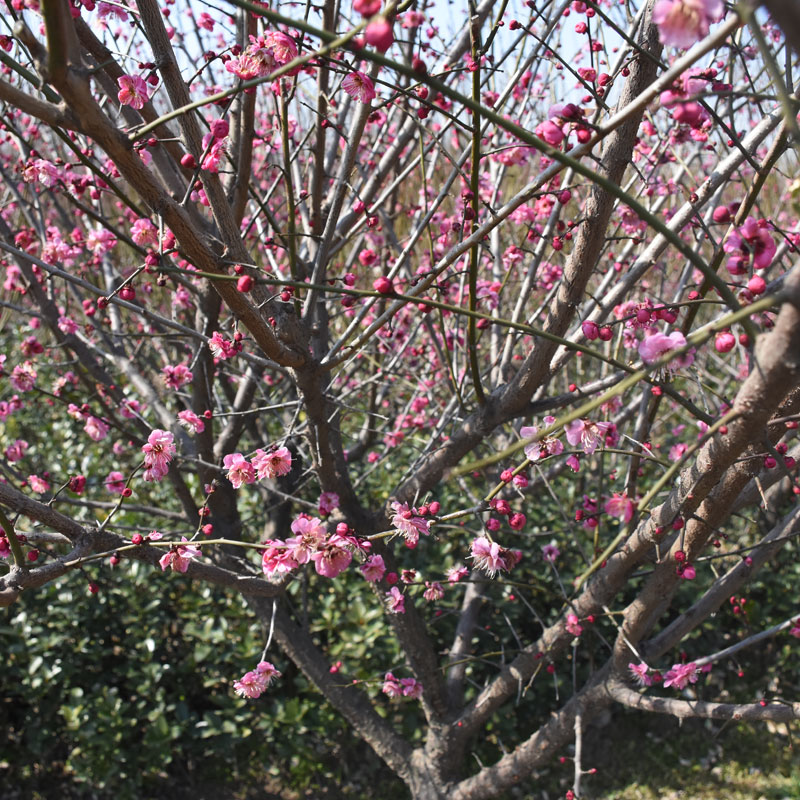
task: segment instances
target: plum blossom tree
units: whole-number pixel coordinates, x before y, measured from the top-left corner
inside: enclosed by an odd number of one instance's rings
[[[0,43],[2,299],[0,541],[0,603],[14,607],[47,582],[88,580],[91,593],[103,592],[103,573],[139,562],[151,565],[153,593],[166,580],[222,586],[270,631],[265,646],[230,677],[231,689],[245,699],[270,698],[290,668],[301,673],[419,800],[488,798],[522,784],[573,742],[572,797],[580,796],[586,770],[579,753],[586,723],[614,704],[682,717],[787,721],[800,716],[800,704],[775,695],[733,699],[731,657],[765,638],[800,636],[791,606],[756,630],[723,630],[714,613],[750,587],[761,569],[796,553],[800,400],[800,185],[784,177],[796,163],[798,104],[786,66],[796,59],[797,38],[778,3],[729,9],[719,0],[478,3],[458,30],[437,6],[406,1],[267,5],[239,0],[210,5],[186,1],[7,0]],[[383,643],[359,663],[335,660],[364,631],[321,616],[322,600],[333,592],[343,607],[357,596],[380,616]],[[480,752],[487,727],[516,714],[515,741]],[[414,738],[401,734],[403,714],[418,720]]]

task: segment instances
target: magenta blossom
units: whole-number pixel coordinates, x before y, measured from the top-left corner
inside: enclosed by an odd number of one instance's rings
[[[649,667],[646,663],[642,662],[637,665],[633,663],[629,663],[628,668],[634,680],[639,684],[645,686],[649,686],[653,684],[653,680],[652,676],[648,675]]]
[[[491,542],[485,537],[478,537],[472,542],[471,551],[471,557],[474,561],[475,567],[482,570],[493,578],[499,570],[509,571],[521,560],[521,553],[504,548],[495,542]]]
[[[583,633],[583,627],[579,623],[579,618],[573,613],[567,614],[567,620],[565,626],[566,630],[573,636],[578,637]]]
[[[170,462],[176,451],[173,434],[167,431],[157,429],[152,431],[148,438],[148,441],[142,448],[146,470],[144,476],[145,481],[158,481],[165,477],[168,471]]]
[[[273,679],[281,678],[281,673],[269,662],[260,662],[255,670],[246,673],[240,680],[234,681],[234,689],[239,696],[254,699],[258,698],[269,686]]]
[[[710,24],[719,20],[724,12],[723,0],[658,0],[653,11],[653,22],[657,25],[662,43],[682,48],[690,47],[709,33]]]
[[[190,545],[178,545],[169,550],[165,555],[160,558],[159,562],[163,571],[170,567],[175,571],[183,573],[187,571],[192,559],[201,556],[201,550]],[[188,541],[184,536],[182,538],[183,543]]]
[[[637,504],[623,493],[615,493],[606,501],[605,508],[606,513],[614,517],[621,519],[624,523],[628,523],[632,518]]]
[[[258,480],[269,479],[273,479],[287,474],[291,471],[292,459],[291,452],[285,447],[279,447],[269,452],[265,452],[261,449],[257,450],[252,459],[252,463],[257,471]]]
[[[557,455],[563,452],[563,443],[557,438],[550,436],[546,436],[525,446],[524,451],[527,457],[530,461],[534,461],[543,459],[553,455]],[[533,438],[537,436],[539,429],[535,426],[525,426],[520,429],[520,434],[523,439]],[[547,416],[542,420],[546,426],[550,426],[555,421],[555,417],[551,416]]]
[[[421,683],[414,678],[402,678],[400,681],[403,696],[413,699],[419,699],[422,695],[423,687]]]
[[[386,593],[387,604],[389,612],[395,614],[405,614],[405,597],[396,586],[393,586],[390,591]]]
[[[688,664],[676,664],[665,674],[663,684],[665,688],[670,686],[674,686],[678,689],[683,689],[690,683],[696,683],[698,678],[698,669],[696,663],[692,662]]]
[[[384,679],[384,683],[381,691],[393,699],[398,698],[402,696],[402,689],[400,683],[391,672],[387,672]]]
[[[367,75],[359,71],[355,71],[347,75],[342,82],[342,87],[346,93],[355,99],[365,104],[369,104],[374,99],[376,95],[375,89],[372,81]]]
[[[686,346],[686,338],[678,330],[668,335],[661,332],[657,332],[645,337],[640,343],[638,349],[639,355],[646,364],[652,364],[660,359],[669,352]],[[674,363],[680,367],[688,367],[694,362],[694,349],[676,358]]]
[[[126,105],[138,110],[142,108],[149,99],[147,84],[144,79],[139,76],[127,75],[123,75],[116,80],[120,89],[118,95],[118,99],[121,104]]]
[[[189,410],[185,410],[178,413],[178,417],[180,424],[188,430],[190,430],[196,433],[202,433],[206,427],[204,421],[193,412]]]
[[[416,509],[410,509],[407,503],[400,504],[396,501],[392,501],[391,506],[395,513],[391,520],[391,525],[398,530],[405,539],[408,546],[412,548],[416,546],[420,533],[429,535],[430,521],[415,514]]]
[[[334,541],[337,538],[334,536],[324,547],[311,555],[311,558],[314,562],[315,568],[318,574],[325,577],[334,578],[339,575],[342,571],[348,567],[352,559],[352,554],[349,549],[344,548]]]
[[[542,556],[544,560],[552,564],[557,560],[560,554],[559,548],[551,543],[546,545],[542,546]]]
[[[223,465],[228,471],[227,477],[235,489],[240,488],[244,483],[249,484],[254,482],[256,478],[255,470],[252,464],[246,460],[241,453],[233,453],[225,456],[223,460]]]
[[[588,455],[593,454],[599,445],[604,444],[605,436],[611,425],[609,422],[598,422],[594,423],[590,421],[581,419],[572,421],[565,426],[566,436],[567,440],[572,447],[579,447]]]
[[[756,270],[764,269],[770,265],[777,249],[776,245],[769,233],[764,220],[756,221],[753,217],[748,217],[741,227],[734,229],[723,245],[723,250],[730,255],[726,265],[729,272],[733,275],[746,274],[752,262],[752,268]]]
[[[370,582],[376,582],[382,578],[386,572],[386,568],[382,556],[375,554],[368,557],[365,563],[359,566],[366,580]]]
[[[424,599],[429,602],[434,602],[440,600],[444,597],[444,587],[437,581],[432,582],[426,581],[425,584],[426,588],[423,594]]]

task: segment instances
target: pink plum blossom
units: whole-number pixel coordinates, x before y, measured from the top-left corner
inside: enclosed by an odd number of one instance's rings
[[[102,441],[108,435],[109,429],[109,425],[93,415],[89,415],[86,420],[84,427],[84,429],[88,436],[94,441]]]
[[[629,663],[628,668],[634,680],[639,684],[645,686],[649,686],[653,684],[653,680],[652,676],[648,675],[649,667],[646,663],[642,662],[638,664]]]
[[[320,514],[326,516],[332,513],[339,505],[340,499],[338,494],[334,492],[322,492],[318,502],[318,507]]]
[[[698,669],[695,663],[692,662],[688,664],[674,664],[672,668],[665,674],[663,685],[666,688],[670,686],[674,686],[678,689],[683,689],[690,683],[696,683],[698,678]]]
[[[646,364],[652,364],[674,349],[686,347],[686,340],[683,334],[678,331],[674,331],[670,334],[665,334],[661,332],[656,332],[642,340],[638,347],[639,355]],[[694,351],[690,350],[675,361],[678,366],[690,366],[694,359]]]
[[[423,688],[422,684],[414,678],[402,678],[400,681],[403,696],[412,699],[418,699],[422,696]]]
[[[398,698],[402,696],[402,689],[400,683],[390,671],[385,674],[382,690],[383,693],[388,695],[392,699]]]
[[[116,80],[119,87],[118,98],[120,103],[131,107],[138,110],[143,108],[144,104],[149,101],[149,95],[147,85],[144,79],[139,76],[129,75],[123,75]]]
[[[257,450],[252,459],[252,463],[257,471],[258,480],[269,479],[273,479],[287,474],[291,471],[292,459],[291,452],[285,447],[279,447],[269,452],[265,452],[261,449]]]
[[[522,555],[502,547],[498,544],[482,536],[475,539],[471,546],[471,557],[476,568],[482,570],[493,578],[499,570],[508,571],[516,565]]]
[[[373,554],[367,558],[364,564],[359,567],[368,582],[376,582],[383,578],[386,571],[384,560],[379,554]]]
[[[395,614],[405,614],[405,597],[396,586],[393,586],[390,591],[386,592],[387,604],[389,612]]]
[[[167,365],[162,368],[162,377],[164,382],[167,387],[176,390],[186,385],[191,382],[193,378],[193,374],[185,363],[176,365]]]
[[[232,453],[226,455],[223,459],[223,465],[228,471],[227,477],[235,489],[239,488],[244,484],[250,484],[254,482],[256,478],[254,466],[240,453]]]
[[[583,627],[579,623],[579,618],[573,613],[567,614],[567,620],[565,626],[566,630],[573,636],[578,637],[583,633]]]
[[[611,425],[607,422],[593,422],[581,419],[582,420],[574,420],[565,426],[566,436],[567,440],[572,447],[579,447],[588,455],[593,454],[598,447],[604,443],[605,436]]]
[[[457,583],[467,576],[469,573],[469,569],[465,566],[461,565],[459,566],[455,566],[448,570],[447,577],[448,582],[452,584]]]
[[[111,471],[106,478],[104,482],[108,491],[117,494],[121,494],[125,488],[125,478],[123,473],[119,471]]]
[[[202,556],[201,550],[188,544],[182,544],[173,547],[158,560],[163,572],[169,567],[174,571],[185,573],[188,569],[192,559]],[[186,537],[182,537],[182,542],[187,542]]]
[[[605,508],[606,513],[613,517],[621,519],[624,523],[628,523],[632,518],[637,504],[629,498],[625,494],[615,493],[606,501]]]
[[[255,670],[247,672],[242,678],[234,682],[234,690],[239,696],[251,699],[257,699],[269,686],[273,679],[281,678],[281,673],[269,662],[260,662],[257,666]]]
[[[27,361],[22,364],[16,366],[12,371],[10,378],[10,382],[15,389],[20,392],[30,392],[34,387],[37,376],[37,373],[30,361]]]
[[[407,503],[400,504],[396,501],[392,501],[391,506],[395,513],[391,520],[391,524],[404,538],[409,547],[415,547],[418,541],[420,533],[429,535],[430,521],[422,517],[415,514],[416,509],[410,509]]]
[[[188,430],[198,433],[202,433],[205,428],[205,422],[191,410],[184,410],[178,413],[178,417],[180,424]]]
[[[531,461],[540,460],[553,455],[557,455],[563,452],[563,443],[558,439],[552,436],[546,436],[525,446],[524,451],[527,458]],[[520,429],[520,434],[523,439],[527,439],[537,437],[539,429],[535,426],[525,426]],[[555,421],[555,417],[547,416],[543,420],[544,424],[549,427]]]
[[[342,571],[348,567],[352,559],[352,554],[350,550],[344,547],[332,537],[330,541],[319,550],[312,554],[311,558],[314,562],[315,569],[318,574],[324,577],[334,578],[338,576]]]
[[[142,448],[146,470],[144,476],[144,480],[157,482],[167,475],[169,464],[176,451],[173,433],[157,429],[151,432],[146,443]]]
[[[657,25],[662,43],[686,49],[708,35],[711,23],[719,20],[724,12],[723,0],[659,0],[653,10],[653,22]]]
[[[733,275],[739,275],[746,274],[751,264],[753,269],[758,270],[764,269],[770,265],[777,250],[776,245],[769,232],[764,220],[757,221],[752,217],[748,217],[741,227],[734,229],[723,245],[723,250],[730,255],[726,265],[729,272]]]
[[[280,574],[287,573],[299,566],[289,549],[283,541],[279,540],[269,540],[265,543],[265,549],[262,555],[262,570],[267,576],[271,576],[276,573]]]
[[[28,476],[27,480],[30,487],[33,491],[39,494],[44,494],[50,490],[50,484],[45,479],[35,474],[33,474]]]
[[[27,441],[19,439],[17,439],[5,449],[5,456],[9,463],[14,463],[24,458],[27,449],[29,445]]]
[[[226,360],[234,356],[239,350],[236,344],[232,341],[224,338],[220,332],[216,331],[212,335],[208,341],[208,345],[211,352],[215,359]]]
[[[437,581],[432,582],[426,581],[425,584],[426,588],[423,594],[424,599],[429,602],[432,602],[440,600],[444,597],[444,587]]]
[[[369,104],[374,99],[376,95],[375,89],[372,81],[367,75],[359,71],[355,71],[347,75],[342,82],[342,87],[346,93],[355,99],[365,104]]]
[[[551,543],[542,546],[542,556],[544,560],[550,563],[555,563],[560,554],[559,548]]]

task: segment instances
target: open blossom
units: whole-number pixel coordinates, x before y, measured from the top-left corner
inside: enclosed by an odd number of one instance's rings
[[[196,433],[202,433],[205,428],[205,422],[200,417],[190,410],[185,410],[178,413],[178,417],[180,424],[188,430],[190,430]]]
[[[185,545],[181,544],[172,548],[158,560],[163,572],[169,567],[178,572],[184,573],[187,571],[192,559],[201,556],[201,550],[190,545]],[[186,537],[182,537],[182,542],[187,542]]]
[[[733,275],[739,275],[746,274],[752,261],[752,267],[756,270],[764,269],[769,266],[778,249],[763,220],[758,222],[752,217],[748,217],[741,227],[735,229],[726,240],[723,245],[723,250],[730,255],[726,265],[729,272]]]
[[[644,338],[640,343],[638,349],[639,355],[646,364],[655,362],[674,349],[685,347],[686,340],[683,334],[677,330],[668,335],[661,332],[656,332]],[[694,349],[675,359],[676,365],[680,367],[689,367],[694,359]]]
[[[223,460],[223,465],[228,471],[227,477],[235,489],[240,488],[244,483],[249,484],[254,482],[256,478],[253,465],[245,459],[241,453],[233,453],[225,456]]]
[[[189,368],[184,364],[168,365],[162,368],[162,377],[164,382],[167,387],[176,390],[191,382],[193,378],[193,374]]]
[[[403,696],[413,699],[418,699],[422,696],[423,688],[422,684],[414,678],[402,678],[400,681]]]
[[[437,581],[432,582],[426,581],[425,584],[426,588],[423,594],[424,599],[429,602],[432,602],[440,600],[444,597],[444,587]]]
[[[466,566],[460,565],[459,566],[455,566],[449,569],[447,573],[447,581],[452,584],[459,582],[469,574],[469,570]]]
[[[234,682],[234,689],[239,696],[254,699],[258,698],[269,686],[273,679],[281,678],[281,673],[269,662],[260,662],[255,670],[247,672],[242,678]]]
[[[410,509],[407,503],[401,504],[394,500],[391,505],[395,513],[391,520],[391,525],[401,533],[405,539],[408,546],[412,548],[416,546],[420,533],[429,535],[430,521],[415,514],[415,509]]]
[[[647,664],[643,662],[639,664],[629,663],[628,668],[634,680],[639,684],[645,686],[649,686],[653,684],[653,680],[652,676],[648,675],[649,669]]]
[[[710,24],[719,20],[724,12],[723,0],[659,0],[653,10],[653,22],[657,25],[662,43],[682,48],[690,47],[709,33]]]
[[[573,613],[567,614],[567,621],[565,625],[567,631],[573,636],[578,637],[583,633],[583,627],[579,623],[579,618]]]
[[[116,80],[120,89],[118,96],[119,102],[138,110],[142,108],[149,99],[147,84],[144,79],[139,76],[127,75],[123,75]]]
[[[472,543],[470,556],[474,561],[475,567],[482,570],[492,577],[500,570],[508,571],[520,561],[521,553],[504,548],[495,542],[491,542],[485,537],[478,537]]]
[[[341,541],[337,541],[338,537],[334,536],[320,549],[312,554],[311,558],[314,562],[316,572],[323,577],[336,578],[342,571],[348,567],[352,559],[352,554],[350,550],[341,546]]]
[[[391,698],[398,698],[402,696],[402,691],[400,683],[391,672],[387,672],[384,679],[384,683],[381,691],[386,694]]]
[[[273,479],[287,474],[291,471],[292,459],[291,452],[285,447],[279,447],[269,452],[265,452],[261,449],[257,450],[252,459],[252,463],[257,471],[258,480],[269,479]]]
[[[9,463],[14,463],[24,458],[25,452],[29,446],[27,441],[18,439],[6,448],[5,453],[6,458]]]
[[[117,494],[121,494],[125,488],[125,477],[123,473],[119,471],[111,471],[106,478],[104,482],[107,489],[111,492]]]
[[[368,557],[365,563],[359,566],[366,580],[370,582],[376,582],[384,576],[386,569],[382,556],[375,554]]]
[[[30,361],[27,361],[22,364],[16,366],[12,371],[10,378],[10,382],[15,389],[20,392],[27,392],[32,390],[35,384],[37,373]]]
[[[334,492],[322,492],[318,502],[319,513],[326,516],[333,512],[339,505],[340,499],[338,494]]]
[[[47,481],[37,475],[33,474],[28,476],[27,480],[30,487],[33,491],[39,494],[43,494],[49,491],[50,485]]]
[[[604,441],[606,433],[612,425],[607,422],[593,422],[586,420],[575,420],[565,425],[566,437],[570,445],[574,447],[580,447],[587,455],[591,455]]]
[[[524,451],[527,458],[531,461],[540,460],[552,455],[557,455],[563,452],[563,443],[557,438],[551,436],[547,436],[525,446]],[[520,429],[520,434],[523,439],[533,438],[538,435],[538,427],[534,426],[525,426]],[[547,416],[542,420],[546,426],[550,426],[555,420],[555,417]]]
[[[93,415],[89,415],[84,426],[84,430],[93,441],[101,441],[108,435],[109,429],[109,425]]]
[[[609,515],[623,520],[624,523],[628,523],[632,518],[637,504],[625,494],[615,493],[608,499],[605,505],[605,510]]]
[[[550,563],[555,563],[561,553],[558,547],[551,543],[546,545],[542,546],[542,556],[544,560]]]
[[[144,480],[157,482],[167,475],[169,463],[176,452],[173,433],[157,429],[151,432],[147,442],[142,448],[146,470],[144,474]]]
[[[287,573],[299,566],[292,553],[285,543],[280,540],[269,540],[265,542],[265,548],[262,555],[262,570],[267,576],[271,576],[276,573]]]
[[[355,71],[347,75],[342,82],[342,87],[346,93],[355,99],[363,103],[368,104],[375,98],[376,94],[373,83],[367,75],[359,71]]]
[[[214,358],[224,360],[228,359],[237,354],[240,350],[233,341],[225,339],[219,331],[213,333],[208,342],[209,348]]]
[[[405,614],[405,597],[396,586],[393,586],[389,592],[386,592],[387,603],[389,612],[396,614]]]
[[[664,687],[674,686],[679,689],[683,689],[690,683],[696,683],[698,678],[698,669],[695,663],[693,662],[687,664],[674,664],[672,668],[665,674],[663,683]]]

